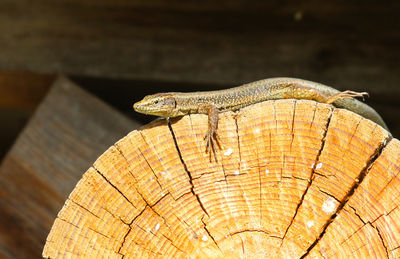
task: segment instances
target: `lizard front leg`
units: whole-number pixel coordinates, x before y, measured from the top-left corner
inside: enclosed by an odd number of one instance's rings
[[[218,118],[219,112],[218,108],[211,104],[200,104],[199,107],[199,113],[203,113],[208,115],[208,130],[206,134],[205,133],[204,138],[206,141],[206,152],[208,152],[211,156],[211,148],[213,151],[215,156],[215,147],[214,140],[220,148],[219,140],[220,142],[220,140],[217,133],[218,125]]]

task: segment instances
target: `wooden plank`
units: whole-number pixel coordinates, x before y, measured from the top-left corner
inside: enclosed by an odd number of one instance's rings
[[[284,4],[279,1],[268,2],[224,1],[217,3],[207,0],[200,5],[194,2],[125,0],[110,1],[102,0],[71,1],[67,0],[54,1],[42,0],[33,2],[6,0],[0,3],[0,30],[4,32],[0,36],[0,47],[2,54],[0,61],[0,69],[15,69],[53,73],[58,72],[80,75],[119,78],[237,85],[241,83],[274,76],[294,76],[358,91],[373,89],[377,92],[386,92],[394,101],[400,94],[400,89],[396,86],[400,80],[400,68],[397,63],[400,58],[400,23],[398,17],[400,2],[394,0],[383,3],[377,0],[363,1],[362,5],[357,2],[342,1],[330,3],[313,0],[302,2],[288,2]]]
[[[55,77],[54,75],[44,74],[38,74],[30,72],[14,71],[0,71],[0,108],[8,108],[6,109],[14,108],[18,109],[31,110],[35,109],[47,92],[51,85],[54,81]]]
[[[82,174],[105,149],[130,131],[138,126],[105,104],[79,88],[65,78],[60,78],[55,83],[46,97],[4,160],[0,168],[0,255],[11,258],[40,258],[46,237],[57,213]]]
[[[13,71],[0,71],[0,120],[2,124],[1,128],[2,132],[0,136],[0,160],[2,159],[13,143],[22,129],[49,89],[55,78],[55,76],[44,74],[38,74],[29,72]]]

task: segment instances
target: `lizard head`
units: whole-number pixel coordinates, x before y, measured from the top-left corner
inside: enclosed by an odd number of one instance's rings
[[[150,115],[154,115],[164,117],[175,117],[180,115],[177,107],[176,100],[171,94],[165,93],[161,93],[159,94],[149,95],[144,97],[144,99],[134,104],[133,107],[135,111],[141,113]]]

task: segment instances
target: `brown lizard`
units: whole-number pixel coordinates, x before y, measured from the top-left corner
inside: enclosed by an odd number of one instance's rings
[[[368,96],[366,92],[340,91],[325,85],[300,79],[290,78],[272,78],[249,83],[241,86],[223,90],[215,91],[183,93],[178,92],[160,93],[146,96],[143,100],[134,104],[134,110],[140,113],[165,117],[177,117],[195,113],[208,114],[208,131],[203,138],[206,140],[206,150],[210,153],[212,148],[214,151],[214,140],[218,143],[218,137],[217,133],[219,112],[228,111],[233,111],[249,105],[267,100],[286,99],[301,99],[314,100],[321,103],[332,104],[337,107],[347,109],[375,122],[387,130],[387,126],[379,114],[371,107],[353,98]]]

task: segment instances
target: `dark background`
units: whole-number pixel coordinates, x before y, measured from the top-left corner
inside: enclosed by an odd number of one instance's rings
[[[394,136],[400,138],[400,1],[316,1],[255,1],[233,0],[226,1],[102,0],[0,0],[0,161],[7,153],[50,90],[52,84],[58,75],[65,75],[82,88],[115,108],[131,119],[143,124],[155,118],[134,113],[131,105],[149,93],[172,91],[199,91],[226,88],[265,78],[282,76],[297,77],[326,84],[341,90],[367,91],[371,94],[367,102],[381,114]],[[40,235],[40,243],[44,240],[52,221],[69,192],[69,188],[60,196],[47,217],[48,223]],[[9,208],[2,234],[13,219],[13,210]],[[90,155],[89,165],[106,147]],[[18,238],[13,238],[12,248],[21,245]],[[35,255],[40,254],[41,243],[33,248]],[[0,253],[8,249],[2,247],[0,234]],[[78,180],[84,169],[80,169],[76,175]],[[12,186],[5,179],[4,186]],[[14,161],[8,159],[8,167]],[[13,204],[24,204],[16,200]]]
[[[381,113],[394,135],[398,137],[400,133],[400,64],[400,1],[336,1],[329,3],[325,1],[217,1],[163,1],[119,0],[115,1],[97,0],[47,0],[29,1],[1,0],[0,5],[0,107],[1,132],[0,153],[3,156],[46,92],[55,75],[62,74],[69,76],[78,84],[133,118],[145,123],[150,120],[133,112],[130,106],[146,94],[163,91],[193,91],[225,88],[269,77],[283,76],[298,77],[326,84],[342,90],[368,91],[371,97],[367,102]]]

